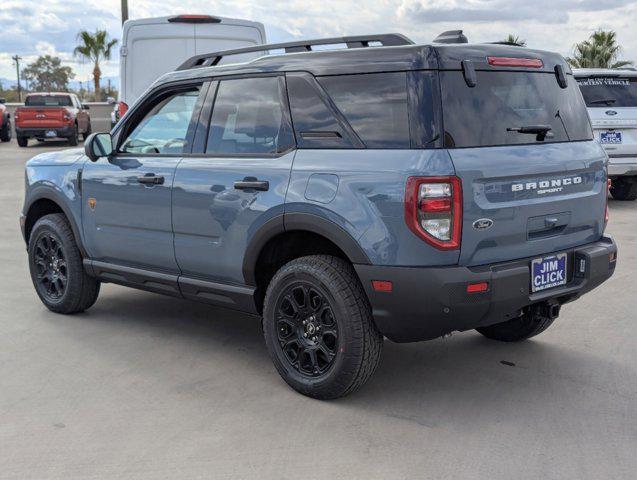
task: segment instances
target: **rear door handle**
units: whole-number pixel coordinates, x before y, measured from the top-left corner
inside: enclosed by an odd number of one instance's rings
[[[164,184],[165,180],[164,176],[157,175],[153,173],[148,173],[143,176],[137,177],[137,181],[142,184],[149,185],[160,185]]]
[[[241,190],[250,190],[267,191],[269,188],[269,182],[259,180],[255,177],[245,177],[243,180],[234,182],[234,188]]]

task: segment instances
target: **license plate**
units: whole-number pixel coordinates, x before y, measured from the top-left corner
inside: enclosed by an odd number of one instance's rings
[[[622,132],[610,131],[608,132],[600,132],[600,142],[603,144],[622,144]]]
[[[48,137],[55,137],[57,136],[57,132],[54,130],[48,130],[45,132],[45,136]]]
[[[532,292],[536,292],[563,285],[567,283],[567,253],[561,253],[554,255],[533,259],[531,263],[531,271],[532,275],[531,282],[531,286]]]

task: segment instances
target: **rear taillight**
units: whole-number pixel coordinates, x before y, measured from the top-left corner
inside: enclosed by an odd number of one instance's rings
[[[184,14],[182,15],[173,16],[168,18],[168,22],[173,23],[220,23],[222,19],[208,15],[190,14]]]
[[[606,194],[605,201],[605,221],[604,228],[606,227],[609,221],[609,215],[608,198],[610,191],[611,186],[612,182],[609,178],[607,181],[607,188],[605,194]]]
[[[447,177],[410,177],[407,182],[405,200],[405,215],[407,225],[414,233],[427,242],[439,249],[448,250],[459,249],[461,241],[462,211],[462,190],[460,178],[453,176]]]
[[[543,63],[541,59],[520,58],[506,57],[496,57],[488,56],[487,59],[489,64],[493,66],[510,67],[543,68]]]

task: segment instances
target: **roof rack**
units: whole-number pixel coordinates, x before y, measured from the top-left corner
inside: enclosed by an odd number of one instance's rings
[[[468,43],[468,38],[464,35],[462,30],[453,30],[449,31],[446,31],[436,37],[433,41],[433,43],[452,44]]]
[[[360,48],[369,47],[371,43],[378,43],[382,46],[393,46],[410,45],[414,43],[408,38],[400,34],[379,34],[373,35],[348,36],[290,42],[274,44],[265,44],[198,55],[191,57],[177,68],[177,70],[184,70],[218,65],[222,58],[226,56],[279,49],[284,49],[286,53],[292,53],[312,51],[312,46],[339,44],[344,44],[349,48]]]

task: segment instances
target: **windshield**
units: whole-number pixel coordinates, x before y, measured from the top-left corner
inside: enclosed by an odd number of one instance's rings
[[[25,106],[54,106],[65,107],[72,106],[72,104],[70,96],[64,95],[36,95],[32,96],[28,96],[25,101]]]
[[[446,148],[508,145],[586,140],[593,139],[587,112],[576,82],[569,75],[567,88],[561,89],[554,73],[502,72],[476,71],[477,83],[472,89],[467,85],[461,71],[440,71]]]
[[[586,77],[584,78],[577,78],[577,82],[581,90],[587,106],[592,107],[637,107],[637,78],[603,77]]]

